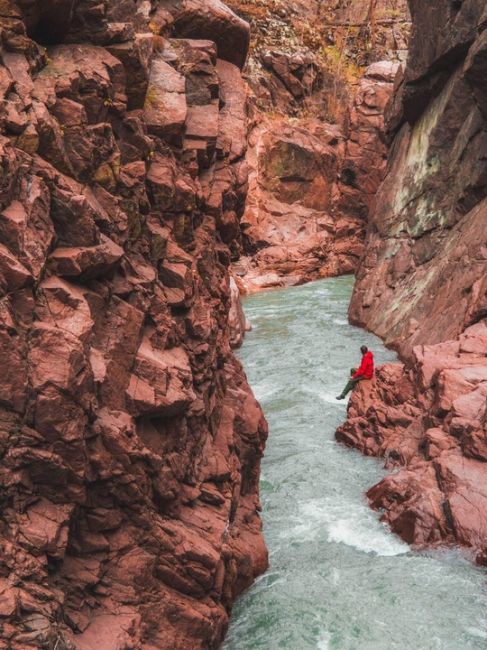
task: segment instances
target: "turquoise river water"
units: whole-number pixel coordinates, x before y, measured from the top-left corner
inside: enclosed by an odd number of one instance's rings
[[[358,363],[360,345],[364,343],[374,350],[378,363],[394,359],[377,338],[347,324],[347,309],[352,287],[351,277],[316,282],[302,287],[258,294],[246,300],[245,310],[254,328],[247,338],[240,355],[256,395],[262,405],[270,425],[270,434],[263,466],[261,485],[265,537],[270,551],[270,570],[237,602],[224,650],[456,650],[487,649],[487,573],[466,562],[457,551],[414,553],[378,521],[378,515],[369,509],[362,494],[385,474],[381,463],[335,443],[334,430],[345,419],[346,405],[333,399],[343,386],[350,368]]]

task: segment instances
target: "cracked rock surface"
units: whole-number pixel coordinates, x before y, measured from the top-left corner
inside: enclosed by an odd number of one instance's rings
[[[0,364],[0,605],[1,649],[28,650],[33,648],[127,650],[217,648],[222,640],[233,601],[268,564],[259,515],[259,467],[268,427],[230,346],[241,342],[242,320],[235,291],[230,288],[228,266],[241,250],[240,223],[247,189],[245,87],[239,70],[247,54],[249,26],[218,0],[185,2],[120,0],[6,0],[0,3],[2,52],[0,59]],[[237,315],[228,320],[231,303]]]
[[[486,123],[487,15],[484,1],[431,3],[420,0],[410,2],[413,19],[411,50],[406,71],[388,111],[390,133],[395,136],[388,172],[375,201],[350,310],[351,321],[373,331],[398,350],[405,363],[381,367],[375,380],[359,386],[350,403],[347,423],[338,429],[338,439],[371,455],[385,456],[388,465],[403,467],[368,492],[372,506],[384,510],[383,518],[407,541],[419,547],[449,543],[460,544],[479,564],[487,564],[487,243]]]

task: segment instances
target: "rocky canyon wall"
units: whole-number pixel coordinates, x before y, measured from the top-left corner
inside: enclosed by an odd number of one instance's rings
[[[241,222],[244,238],[245,255],[233,265],[233,270],[244,293],[264,288],[300,284],[307,281],[350,273],[355,270],[363,252],[363,244],[370,201],[379,185],[386,165],[387,147],[383,137],[383,113],[392,92],[397,65],[387,62],[372,64],[358,84],[355,98],[350,110],[345,105],[346,125],[330,124],[317,117],[295,118],[260,115],[250,133],[248,162],[250,167],[249,194],[245,212]]]
[[[353,272],[362,254],[366,223],[371,199],[382,180],[387,154],[383,114],[392,91],[399,62],[405,58],[409,25],[405,2],[260,2],[234,2],[233,7],[252,22],[251,54],[245,72],[251,90],[249,150],[250,181],[247,207],[241,223],[245,255],[232,269],[243,292],[250,292],[269,287],[299,284],[310,280]]]
[[[399,95],[391,108],[390,125],[398,131],[387,177],[376,199],[376,208],[371,218],[367,240],[367,254],[361,266],[350,312],[352,321],[373,329],[391,345],[408,355],[416,344],[435,343],[455,337],[486,314],[486,246],[485,230],[487,186],[486,139],[487,93],[484,75],[486,68],[486,31],[487,14],[483,1],[458,3],[443,2],[432,7],[429,3],[411,2],[414,25],[410,57]]]
[[[423,0],[411,0],[413,31],[408,65],[394,101],[389,108],[389,126],[395,138],[387,176],[377,196],[350,310],[351,320],[374,331],[398,350],[406,363],[382,367],[375,382],[366,382],[352,395],[347,422],[338,432],[338,438],[368,454],[385,456],[388,465],[403,468],[368,492],[372,505],[385,511],[384,518],[397,533],[416,546],[450,543],[460,544],[480,563],[487,563],[487,162],[487,11],[484,0],[430,3]]]
[[[0,365],[0,649],[108,650],[203,649],[219,647],[234,599],[268,565],[260,529],[258,488],[259,466],[267,431],[263,415],[231,350],[243,325],[239,310],[228,321],[231,301],[228,266],[241,250],[240,222],[247,190],[246,143],[246,92],[240,71],[247,54],[250,27],[219,1],[78,0],[0,0],[0,165]]]

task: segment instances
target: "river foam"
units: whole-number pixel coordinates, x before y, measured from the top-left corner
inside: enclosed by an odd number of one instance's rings
[[[396,556],[409,552],[409,547],[398,540],[391,538],[389,531],[377,529],[376,522],[372,520],[366,521],[358,521],[353,519],[349,517],[340,519],[330,525],[328,538],[330,542],[341,543],[355,548],[365,553],[373,553],[379,556],[388,557]]]
[[[270,570],[236,604],[224,650],[487,650],[487,589],[486,572],[468,562],[460,553],[449,550],[414,553],[381,523],[379,514],[369,509],[363,492],[385,475],[381,463],[335,443],[335,429],[344,419],[346,403],[334,400],[357,361],[362,343],[372,348],[379,363],[396,358],[375,337],[345,323],[352,279],[341,278],[255,296],[246,300],[245,309],[255,327],[247,338],[240,355],[250,380],[263,404],[271,428],[261,479],[264,531],[270,554]]]
[[[409,546],[397,538],[391,535],[390,531],[378,521],[376,516],[369,510],[365,504],[341,503],[336,504],[329,499],[316,499],[302,505],[298,524],[281,532],[280,537],[286,539],[299,539],[309,541],[319,535],[326,536],[331,543],[344,544],[365,553],[373,553],[379,556],[389,557],[410,552]]]

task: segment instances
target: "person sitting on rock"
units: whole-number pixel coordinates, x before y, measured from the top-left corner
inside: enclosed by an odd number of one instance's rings
[[[350,391],[353,390],[357,383],[363,380],[368,380],[372,379],[374,372],[374,358],[373,353],[365,346],[361,346],[362,359],[361,364],[358,370],[352,368],[351,374],[351,378],[342,392],[336,399],[339,400],[343,400]]]

